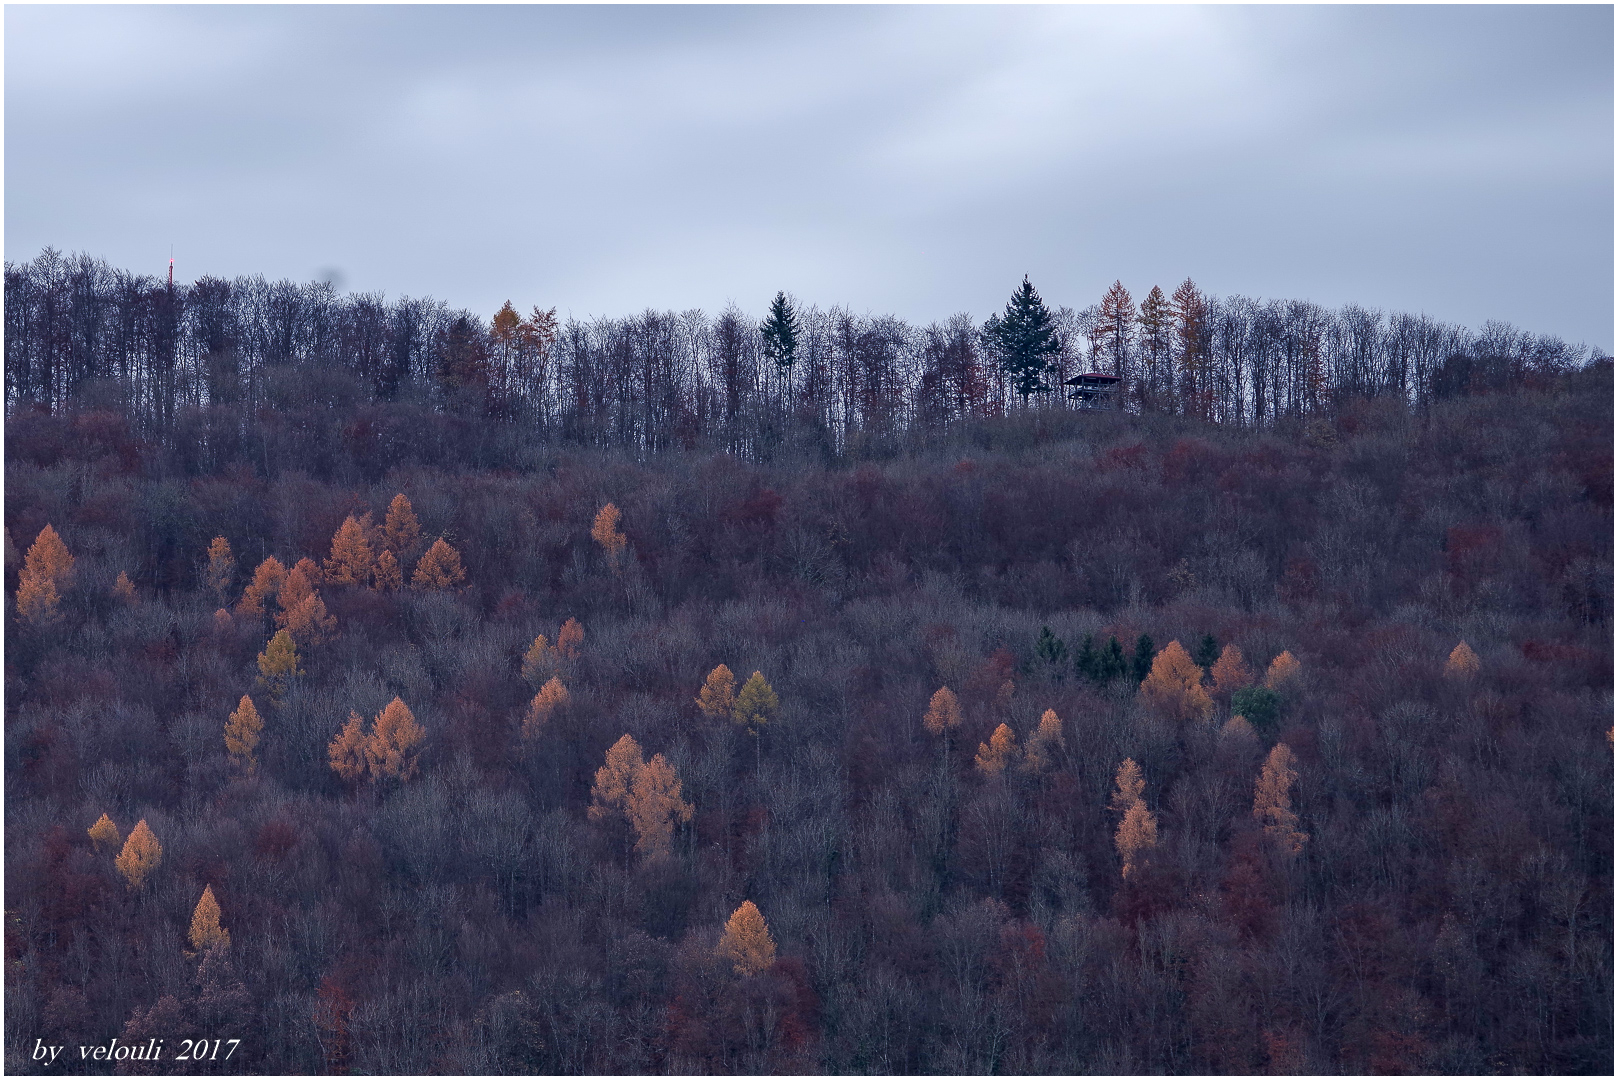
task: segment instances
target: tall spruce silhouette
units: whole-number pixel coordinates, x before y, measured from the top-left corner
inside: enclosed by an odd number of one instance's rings
[[[1002,315],[991,316],[984,326],[983,335],[988,345],[999,357],[1002,368],[1012,380],[1015,392],[1025,400],[1032,394],[1049,392],[1051,387],[1043,381],[1053,358],[1060,350],[1052,315],[1026,276],[1023,283],[1013,294]]]

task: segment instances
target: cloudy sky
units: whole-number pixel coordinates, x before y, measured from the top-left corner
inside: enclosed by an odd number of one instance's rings
[[[161,275],[173,245],[179,278],[256,273],[302,280],[335,272],[346,289],[434,297],[490,315],[504,299],[582,316],[735,304],[760,314],[774,292],[919,321],[996,311],[1026,272],[1052,304],[1090,305],[1116,277],[1139,296],[1190,277],[1211,291],[1417,311],[1475,327],[1491,317],[1611,350],[1613,343],[1613,12],[1611,7],[169,7],[8,6],[5,11],[5,259],[28,260],[48,245]]]

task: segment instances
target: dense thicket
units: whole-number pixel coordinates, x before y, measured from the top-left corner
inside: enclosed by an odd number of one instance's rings
[[[1607,1072],[1612,1066],[1612,364],[1510,366],[1474,340],[1435,370],[1504,373],[1361,395],[1346,381],[1305,413],[1283,406],[1260,427],[1134,398],[1129,410],[1033,409],[917,424],[924,381],[905,381],[891,430],[834,392],[823,444],[808,420],[760,452],[770,403],[801,393],[808,366],[762,380],[729,406],[705,354],[668,400],[607,375],[577,384],[610,403],[599,413],[556,388],[513,411],[489,388],[457,400],[415,352],[392,397],[324,354],[240,347],[236,403],[212,399],[196,356],[155,377],[139,366],[34,406],[37,382],[9,383],[6,453],[6,1070],[40,1073],[33,1047],[80,1044],[244,1038],[226,1072]],[[684,324],[651,316],[559,331],[556,356],[636,358],[634,327]],[[276,604],[310,603],[312,585],[334,625],[273,657]],[[56,590],[51,617],[19,617],[26,553],[49,524],[69,555],[36,556],[29,581]],[[442,539],[463,571],[410,588],[417,562]],[[803,356],[831,317],[808,312],[796,349]],[[383,548],[398,557],[385,579],[356,569]],[[704,400],[687,450],[674,415]],[[754,350],[759,330],[735,317],[737,349]]]

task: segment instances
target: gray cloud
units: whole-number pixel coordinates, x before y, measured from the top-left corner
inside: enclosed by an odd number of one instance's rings
[[[1612,348],[1612,9],[1605,7],[1237,8],[11,7],[6,10],[6,258],[26,260],[47,244],[159,273],[173,242],[181,275],[254,273],[306,279],[340,266],[349,288],[434,296],[489,314],[505,299],[588,315],[738,303],[758,312],[778,287],[805,299],[931,320],[963,309],[987,316],[1026,271],[1054,303],[1091,304],[1115,277],[1138,293],[1192,276],[1210,290],[1415,310],[1475,326],[1492,317]]]

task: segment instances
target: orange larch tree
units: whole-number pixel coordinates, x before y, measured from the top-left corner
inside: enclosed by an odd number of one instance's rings
[[[716,948],[716,954],[723,959],[731,961],[736,974],[744,976],[756,975],[768,969],[775,961],[776,947],[763,917],[752,900],[746,900],[731,916]]]
[[[417,590],[455,590],[464,584],[465,576],[459,553],[440,536],[417,563],[410,586]]]
[[[189,939],[194,949],[200,952],[214,947],[229,948],[231,935],[220,924],[220,909],[209,883],[206,887],[194,911],[189,932]]]
[[[980,743],[974,762],[975,767],[986,776],[993,777],[1001,775],[1014,757],[1017,749],[1014,732],[1007,724],[1001,723],[992,734],[988,743]]]
[[[943,735],[960,727],[962,723],[962,712],[958,697],[949,687],[940,687],[931,697],[928,708],[923,718],[923,723],[926,730],[935,736]]]
[[[1286,743],[1277,743],[1270,753],[1255,784],[1253,816],[1263,824],[1265,834],[1275,842],[1279,849],[1288,854],[1297,854],[1308,839],[1308,835],[1297,831],[1298,815],[1292,810],[1290,791],[1297,778],[1296,759]]]
[[[556,713],[568,704],[571,696],[558,676],[552,676],[533,698],[524,716],[522,724],[522,739],[527,742],[534,741]]]
[[[1474,677],[1481,671],[1481,661],[1473,649],[1463,640],[1457,644],[1448,657],[1445,668],[1445,676],[1451,680],[1464,681]]]
[[[391,500],[383,525],[380,538],[383,548],[401,561],[409,557],[420,540],[420,527],[410,501],[403,493],[399,493]]]
[[[376,558],[373,574],[373,588],[378,591],[386,592],[397,591],[402,587],[402,573],[399,563],[391,551],[383,550]]]
[[[690,822],[695,808],[681,798],[682,786],[673,768],[660,753],[634,773],[627,809],[628,817],[636,835],[635,850],[649,861],[664,859],[672,855],[672,838],[676,823]]]
[[[1202,684],[1203,672],[1176,639],[1154,657],[1150,672],[1139,688],[1139,695],[1149,706],[1174,719],[1185,720],[1206,718],[1212,712],[1212,701]]]
[[[1266,675],[1265,684],[1267,689],[1278,691],[1298,677],[1301,672],[1301,663],[1288,651],[1284,651],[1271,662]]]
[[[727,665],[720,663],[709,675],[695,700],[703,714],[711,718],[730,717],[735,704],[735,677]]]
[[[1061,719],[1054,710],[1047,709],[1042,715],[1040,722],[1025,744],[1023,766],[1026,771],[1037,774],[1050,768],[1053,750],[1063,743]]]
[[[524,680],[537,691],[549,677],[554,674],[555,665],[548,639],[541,633],[535,639],[523,656],[521,673]]]
[[[620,559],[627,543],[627,539],[618,527],[622,512],[610,501],[600,509],[594,521],[591,532],[592,537],[602,548],[614,570],[618,569]]]
[[[1210,672],[1213,682],[1214,693],[1227,703],[1231,694],[1252,684],[1253,676],[1245,664],[1243,655],[1239,647],[1232,643],[1226,645]]]
[[[366,745],[366,756],[372,780],[389,779],[408,780],[414,776],[418,768],[420,749],[427,735],[410,710],[399,697],[395,697],[374,720],[373,731]]]
[[[161,863],[163,854],[161,845],[143,817],[131,832],[115,862],[115,866],[124,877],[130,890],[139,890]]]
[[[236,566],[236,560],[228,542],[222,535],[213,539],[208,549],[208,561],[204,570],[204,580],[206,587],[216,594],[219,603],[223,605],[234,581]]]
[[[115,824],[107,814],[103,813],[100,817],[87,831],[96,851],[109,850],[120,845],[122,839]]]
[[[1123,863],[1121,876],[1126,879],[1138,868],[1140,858],[1158,843],[1156,818],[1146,807],[1144,802],[1136,802],[1126,811],[1115,835],[1115,845]]]
[[[250,776],[256,769],[257,761],[255,753],[263,726],[263,722],[250,696],[242,695],[238,709],[230,714],[224,732],[226,750],[235,765]]]
[[[272,556],[263,560],[255,570],[253,579],[246,588],[236,608],[237,614],[265,614],[267,600],[279,598],[281,589],[287,576],[287,572],[283,564]]]
[[[555,649],[558,654],[567,660],[575,660],[581,655],[581,649],[584,639],[584,632],[580,623],[574,618],[570,617],[564,622],[559,631]]]
[[[368,740],[363,719],[357,712],[352,710],[349,717],[340,731],[328,745],[328,758],[331,768],[345,781],[353,782],[364,777],[368,771],[367,750]]]
[[[323,565],[327,581],[334,585],[362,586],[371,583],[375,562],[375,557],[368,538],[372,530],[370,514],[366,512],[360,519],[349,514],[332,538],[330,554]]]
[[[16,597],[19,615],[24,621],[33,625],[45,625],[57,619],[60,595],[69,584],[75,560],[51,524],[46,524],[25,556]]]
[[[304,673],[298,666],[298,656],[294,640],[288,630],[282,629],[275,634],[262,653],[258,654],[258,684],[270,692],[272,700],[279,702],[284,695],[290,681]]]
[[[137,601],[136,592],[132,582],[125,571],[120,570],[113,587],[113,596],[126,605],[132,605]]]

